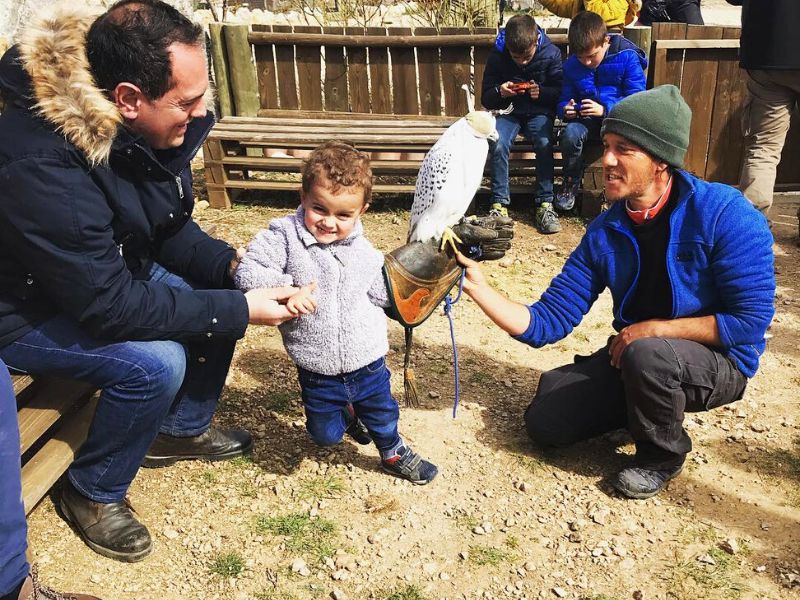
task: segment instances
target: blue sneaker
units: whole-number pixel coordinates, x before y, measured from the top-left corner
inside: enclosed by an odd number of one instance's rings
[[[381,462],[382,469],[388,473],[409,481],[417,485],[425,485],[434,479],[438,473],[438,468],[433,464],[422,458],[410,448],[403,443],[395,449],[394,455],[387,458],[383,458]]]
[[[576,198],[580,188],[580,179],[574,179],[565,177],[561,191],[556,194],[554,201],[554,206],[557,211],[562,212],[569,212],[575,207]]]

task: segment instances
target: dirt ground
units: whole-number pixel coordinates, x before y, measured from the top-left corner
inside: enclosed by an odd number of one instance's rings
[[[154,537],[154,553],[143,562],[129,565],[102,558],[87,548],[45,499],[29,518],[31,551],[47,582],[61,589],[92,591],[107,600],[154,599],[302,600],[323,598],[396,600],[506,598],[640,599],[663,598],[800,598],[800,268],[795,197],[785,197],[773,216],[778,284],[777,313],[761,368],[742,401],[721,410],[689,416],[686,423],[695,443],[684,473],[654,500],[627,501],[612,492],[606,479],[625,465],[633,448],[622,436],[608,436],[558,452],[541,453],[528,442],[521,419],[541,373],[600,347],[610,333],[610,298],[604,294],[570,338],[538,351],[512,340],[491,324],[466,297],[454,308],[460,367],[461,406],[453,419],[454,382],[447,319],[438,312],[415,333],[417,376],[424,391],[422,408],[401,410],[401,432],[418,451],[439,465],[440,475],[432,484],[419,488],[381,473],[376,450],[347,441],[333,448],[315,448],[305,433],[295,369],[286,355],[276,329],[252,327],[239,345],[217,418],[218,425],[249,428],[257,439],[252,459],[216,464],[186,463],[159,470],[142,470],[130,490],[130,500]],[[536,233],[527,210],[518,206],[515,245],[506,259],[485,267],[497,288],[520,300],[534,300],[560,268],[586,228],[581,219],[564,219],[564,232],[547,238]],[[208,209],[198,213],[200,223],[216,224],[218,236],[240,246],[270,219],[294,210],[294,199],[258,206],[237,204],[231,211]],[[386,252],[404,241],[409,200],[376,203],[364,218],[366,231],[377,247]],[[391,322],[389,363],[395,395],[402,397],[402,329]]]

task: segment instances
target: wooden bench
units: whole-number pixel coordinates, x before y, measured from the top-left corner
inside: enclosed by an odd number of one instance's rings
[[[37,377],[12,373],[13,387],[17,400],[22,462],[22,484],[23,498],[26,514],[30,513],[73,461],[76,452],[85,439],[93,416],[96,402],[95,389],[89,384],[53,378]]]
[[[480,29],[470,35],[465,29],[444,29],[441,36],[431,29],[357,29],[262,26],[223,25],[211,27],[215,76],[222,117],[203,146],[210,205],[221,208],[230,206],[234,196],[242,190],[297,190],[303,153],[332,138],[347,141],[373,154],[374,192],[411,193],[422,159],[446,128],[467,112],[466,96],[461,88],[463,83],[481,82],[486,61],[496,34],[493,28]],[[510,160],[511,194],[531,193],[534,168],[529,146],[520,139],[512,151],[529,156]],[[566,56],[566,34],[548,33]],[[593,191],[596,177],[592,175],[586,181]],[[480,90],[475,103],[480,104]]]

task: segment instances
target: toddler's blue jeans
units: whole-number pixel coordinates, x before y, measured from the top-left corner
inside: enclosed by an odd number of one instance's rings
[[[318,374],[298,367],[299,378],[306,417],[306,427],[315,443],[323,447],[340,443],[348,424],[344,413],[348,404],[352,404],[355,414],[366,427],[380,452],[387,451],[395,447],[400,441],[398,430],[399,406],[391,394],[390,383],[390,374],[383,357],[353,372],[332,376]]]

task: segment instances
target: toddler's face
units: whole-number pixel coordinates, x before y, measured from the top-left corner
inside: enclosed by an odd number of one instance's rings
[[[350,235],[361,214],[367,209],[368,205],[364,203],[364,196],[363,189],[357,187],[341,188],[334,194],[331,190],[331,186],[327,179],[322,178],[315,182],[307,193],[301,191],[301,203],[305,211],[304,225],[320,244],[327,244],[344,239]]]

